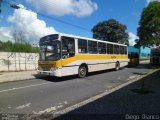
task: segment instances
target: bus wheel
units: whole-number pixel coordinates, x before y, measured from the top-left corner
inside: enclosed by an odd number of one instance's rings
[[[86,67],[82,65],[83,66],[80,66],[78,71],[78,75],[80,78],[84,78],[86,76],[87,72],[87,68]]]
[[[116,62],[115,69],[117,72],[120,68],[120,63],[118,62]]]

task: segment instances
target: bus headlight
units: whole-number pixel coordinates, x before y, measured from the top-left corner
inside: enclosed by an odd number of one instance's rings
[[[42,67],[38,66],[38,70],[42,70]]]

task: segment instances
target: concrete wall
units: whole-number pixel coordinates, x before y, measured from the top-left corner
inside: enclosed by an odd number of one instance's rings
[[[15,71],[30,70],[36,70],[38,66],[38,63],[37,65],[38,61],[39,55],[38,53],[23,53],[7,52],[0,52],[0,72],[3,71]]]

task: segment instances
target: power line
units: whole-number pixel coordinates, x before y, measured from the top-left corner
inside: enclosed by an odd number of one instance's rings
[[[49,19],[54,20],[58,22],[60,22],[64,24],[66,24],[70,26],[78,28],[84,30],[88,32],[90,32],[90,30],[86,28],[73,24],[70,23],[56,18],[55,17],[51,17],[38,12],[36,13],[38,14]]]
[[[1,9],[2,0],[0,0],[0,14],[2,10]]]
[[[89,32],[91,32],[89,29],[82,27],[78,25],[73,24],[63,20],[57,19],[59,18],[51,17],[49,16],[39,12],[35,12],[39,15],[55,21],[68,25],[82,30]],[[19,6],[17,5],[19,4],[14,3],[16,4],[12,4],[8,2],[4,1],[2,1],[10,5],[11,8],[18,9],[22,9],[30,11],[27,9],[23,8]]]

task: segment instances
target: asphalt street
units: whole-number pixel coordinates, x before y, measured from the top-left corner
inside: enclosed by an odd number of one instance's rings
[[[118,71],[110,70],[89,74],[87,77],[82,79],[75,76],[61,78],[49,77],[30,79],[31,80],[13,82],[3,83],[0,84],[0,113],[22,113],[26,114],[27,113],[41,113],[53,111],[57,111],[65,108],[87,99],[96,95],[102,93],[108,89],[110,89],[125,82],[140,76],[152,70],[153,69],[149,69],[148,65],[142,65],[135,68],[124,68]]]

